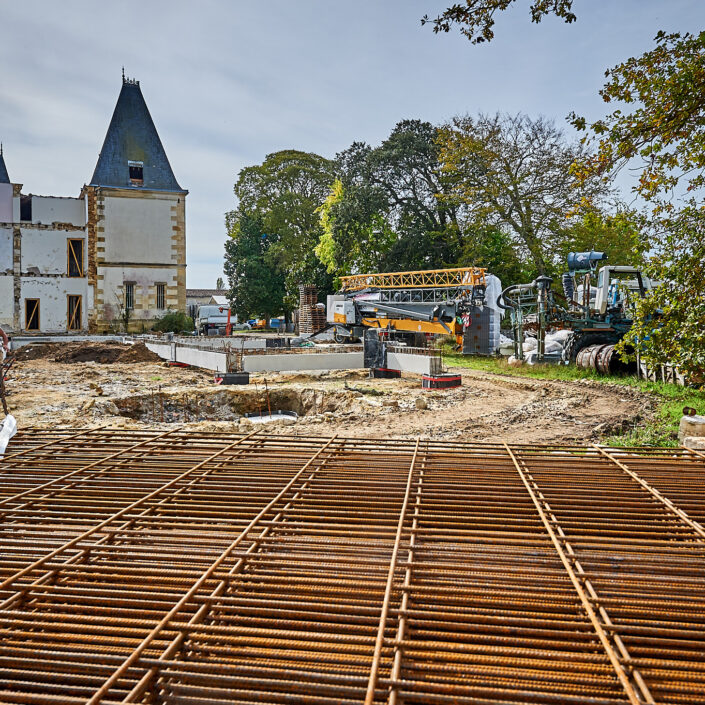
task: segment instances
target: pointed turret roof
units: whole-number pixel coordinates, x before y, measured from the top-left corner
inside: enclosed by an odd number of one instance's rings
[[[140,190],[184,191],[177,183],[164,149],[144,99],[138,81],[125,78],[123,73],[123,83],[118,99],[90,185],[132,188]],[[129,167],[131,162],[143,165],[143,184],[137,185],[131,181]]]
[[[7,184],[11,183],[9,177],[7,169],[5,164],[2,145],[0,143],[0,183],[4,183]]]

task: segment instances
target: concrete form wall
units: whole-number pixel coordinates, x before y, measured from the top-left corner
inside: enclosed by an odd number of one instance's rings
[[[163,359],[175,362],[179,362],[210,370],[225,372],[227,365],[227,356],[225,353],[180,346],[175,343],[162,343],[146,342],[145,344],[148,349],[158,355]]]
[[[342,353],[316,353],[256,355],[244,356],[243,361],[244,371],[249,372],[302,371],[308,370],[359,369],[364,368],[364,357],[363,352],[344,352]]]
[[[267,372],[339,369],[360,369],[364,367],[363,352],[346,352],[342,353],[317,353],[254,355],[245,355],[243,359],[244,372]],[[215,371],[226,371],[227,357],[225,353],[183,346],[173,343],[160,343],[146,342],[146,347],[166,360],[175,361]]]
[[[387,352],[387,368],[417,374],[439,374],[442,370],[441,359],[437,356],[418,355],[405,353]]]
[[[237,352],[241,350],[262,350],[266,349],[266,341],[264,338],[258,339],[254,339],[234,337],[207,337],[203,336],[196,338],[183,337],[179,336],[175,341],[182,344],[206,349],[221,350],[228,346],[233,352]]]

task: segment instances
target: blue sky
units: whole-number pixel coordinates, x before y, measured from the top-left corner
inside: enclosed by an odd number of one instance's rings
[[[187,201],[187,286],[212,288],[222,271],[225,212],[235,206],[232,188],[240,168],[261,162],[268,153],[291,147],[331,157],[357,139],[379,144],[400,119],[418,118],[438,123],[458,114],[501,111],[553,117],[570,133],[564,117],[572,110],[594,119],[605,111],[598,93],[606,68],[651,48],[656,31],[699,31],[705,28],[705,0],[574,0],[578,21],[570,26],[552,17],[535,26],[529,22],[529,0],[520,0],[499,18],[493,43],[474,47],[458,33],[437,35],[419,23],[425,13],[434,16],[449,3],[436,0],[146,0],[97,3],[83,0],[25,0],[21,3],[0,2],[0,135],[11,180],[25,184],[24,191],[48,195],[76,195],[91,176],[120,87],[121,66],[139,81],[179,182],[191,192]]]

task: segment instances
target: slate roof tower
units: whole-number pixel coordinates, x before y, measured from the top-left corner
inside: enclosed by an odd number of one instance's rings
[[[139,81],[127,79],[123,76],[123,83],[90,185],[97,186],[127,187],[142,188],[146,190],[183,191],[177,182],[141,91]],[[133,178],[140,164],[142,169],[142,179]]]
[[[2,146],[0,143],[0,183],[8,184],[11,183],[9,177],[8,173],[4,159]]]
[[[88,282],[95,292],[95,305],[89,316],[89,329],[98,332],[109,330],[118,319],[131,331],[148,330],[167,310],[186,310],[185,202],[187,193],[177,181],[145,101],[138,81],[125,78],[124,73],[121,88],[91,182],[84,188],[88,218]]]

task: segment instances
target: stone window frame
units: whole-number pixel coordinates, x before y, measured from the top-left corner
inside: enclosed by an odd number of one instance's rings
[[[125,281],[123,283],[124,303],[123,301],[125,310],[135,310],[135,282]]]
[[[166,301],[167,287],[166,283],[162,282],[156,282],[155,285],[156,290],[155,303],[157,310],[166,310]]]

